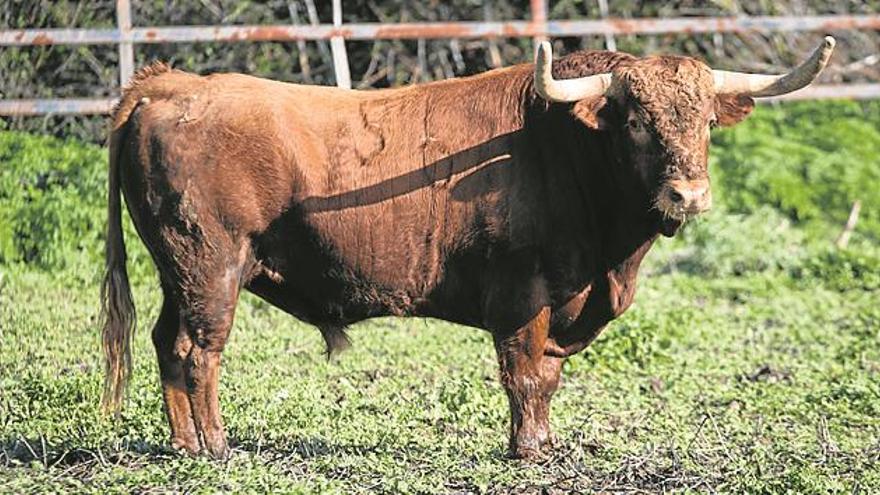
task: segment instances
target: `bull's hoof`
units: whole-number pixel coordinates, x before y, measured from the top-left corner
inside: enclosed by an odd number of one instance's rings
[[[508,452],[508,458],[522,461],[528,463],[539,463],[545,460],[549,457],[548,451],[535,449],[519,448],[515,450],[511,448]]]
[[[517,442],[511,443],[507,454],[509,458],[514,459],[522,460],[526,462],[541,462],[550,457],[557,442],[555,435],[551,433],[541,440],[523,439]]]
[[[224,439],[216,442],[208,442],[204,447],[197,441],[193,439],[173,438],[171,442],[172,449],[183,454],[193,456],[204,455],[215,460],[224,461],[228,459],[230,455],[230,451]]]
[[[508,458],[519,460],[526,462],[533,463],[541,462],[547,459],[552,451],[552,446],[550,446],[548,442],[539,446],[535,443],[525,445],[521,444],[517,445],[511,445],[507,453]]]
[[[214,438],[205,438],[203,454],[204,453],[215,460],[224,461],[228,459],[230,455],[230,450],[225,439],[225,435],[219,435]]]
[[[204,452],[210,457],[215,460],[220,461],[225,461],[229,459],[231,452],[229,448],[225,444],[216,448],[206,448]]]
[[[198,441],[195,439],[178,438],[176,437],[171,439],[171,448],[178,452],[194,456],[199,454],[201,449]]]

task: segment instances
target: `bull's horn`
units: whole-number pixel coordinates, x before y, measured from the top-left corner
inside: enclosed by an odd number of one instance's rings
[[[535,72],[535,88],[537,93],[547,101],[556,102],[574,102],[592,96],[598,96],[604,94],[611,82],[611,73],[593,75],[575,79],[555,80],[552,75],[552,50],[549,42],[545,41],[540,43],[536,57]]]
[[[809,58],[787,74],[779,75],[752,74],[717,70],[713,70],[716,94],[744,94],[755,97],[765,97],[776,96],[793,92],[802,88],[813,82],[825,67],[833,51],[836,42],[832,36],[826,36],[821,45],[817,47]]]

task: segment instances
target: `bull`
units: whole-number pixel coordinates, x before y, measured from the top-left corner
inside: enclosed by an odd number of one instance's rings
[[[126,273],[120,191],[131,217],[158,270],[164,301],[152,332],[173,448],[222,458],[229,454],[217,396],[222,354],[227,343],[239,294],[245,289],[321,331],[330,354],[349,345],[344,329],[355,322],[386,315],[431,317],[491,331],[510,408],[509,451],[512,457],[534,458],[550,447],[549,409],[564,360],[583,349],[632,303],[640,263],[659,235],[673,236],[686,219],[711,207],[707,161],[711,127],[736,125],[751,112],[755,98],[786,94],[810,84],[826,65],[835,44],[828,36],[804,63],[783,76],[718,71],[693,58],[674,56],[637,57],[623,53],[580,51],[554,61],[549,43],[540,44],[534,64],[523,64],[467,77],[389,90],[356,91],[282,83],[238,74],[192,75],[158,63],[140,70],[126,88],[111,120],[106,275],[102,286],[103,344],[106,360],[104,408],[118,411],[130,373],[130,342],[136,316]]]

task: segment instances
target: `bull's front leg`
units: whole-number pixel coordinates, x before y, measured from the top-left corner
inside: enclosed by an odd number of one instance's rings
[[[544,350],[549,330],[550,318],[550,309],[545,307],[534,318],[511,334],[495,336],[495,344],[500,366],[501,381],[508,396],[511,413],[509,451],[510,456],[516,458],[534,459],[541,456],[552,443],[552,438],[549,421],[550,399],[558,387],[563,359],[544,355]]]

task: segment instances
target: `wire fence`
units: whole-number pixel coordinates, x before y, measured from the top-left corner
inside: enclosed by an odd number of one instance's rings
[[[504,38],[533,38],[536,42],[551,37],[604,36],[606,48],[615,49],[615,35],[729,33],[767,33],[800,31],[827,32],[847,30],[880,31],[880,14],[850,15],[772,16],[638,18],[626,19],[609,17],[606,3],[600,19],[572,20],[548,20],[546,0],[530,0],[530,20],[392,23],[342,23],[342,0],[332,0],[333,20],[332,24],[287,25],[181,26],[133,27],[130,0],[116,0],[116,26],[112,28],[80,29],[0,29],[0,47],[60,45],[118,45],[118,69],[120,88],[134,74],[134,45],[139,44],[157,44],[203,42],[302,42],[308,40],[329,40],[336,84],[342,87],[352,87],[345,42],[356,40],[490,39]],[[0,116],[14,116],[68,114],[103,114],[111,110],[115,97],[98,98],[0,99]],[[880,82],[815,85],[782,97],[788,99],[850,98],[857,99],[880,98]]]

